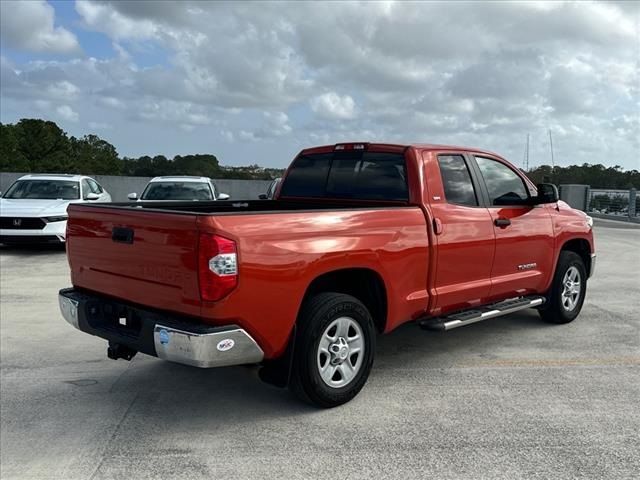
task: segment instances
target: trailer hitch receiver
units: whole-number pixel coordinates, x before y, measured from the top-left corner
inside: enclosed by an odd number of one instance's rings
[[[109,359],[117,360],[121,358],[129,361],[136,355],[137,351],[130,348],[124,345],[112,342],[110,342],[107,351],[107,355]]]

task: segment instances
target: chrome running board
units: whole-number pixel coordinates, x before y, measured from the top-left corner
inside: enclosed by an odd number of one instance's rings
[[[542,305],[545,301],[545,297],[536,295],[508,300],[480,307],[475,307],[471,309],[453,313],[447,316],[420,320],[419,325],[422,329],[445,331],[513,313],[517,311]]]

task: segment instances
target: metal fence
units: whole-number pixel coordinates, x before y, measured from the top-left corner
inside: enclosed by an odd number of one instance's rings
[[[590,189],[588,197],[587,211],[590,213],[622,218],[626,218],[636,221],[640,221],[640,198],[635,189],[627,190],[597,189]]]

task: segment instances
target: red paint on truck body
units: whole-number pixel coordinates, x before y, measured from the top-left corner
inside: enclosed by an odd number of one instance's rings
[[[387,310],[384,328],[385,333],[408,321],[528,293],[544,293],[549,287],[560,249],[569,240],[584,239],[593,253],[593,237],[584,215],[563,203],[521,207],[463,207],[447,203],[437,159],[438,154],[481,155],[509,165],[504,159],[490,152],[435,145],[403,145],[367,144],[368,151],[404,152],[410,201],[400,206],[380,202],[380,207],[355,208],[332,208],[332,199],[326,199],[327,209],[256,212],[247,215],[172,212],[123,206],[70,205],[67,239],[73,286],[148,307],[193,317],[198,321],[213,325],[237,324],[248,331],[264,350],[265,358],[276,358],[284,352],[307,289],[319,275],[344,269],[367,269],[376,273],[385,285]],[[216,302],[201,301],[198,282],[198,239],[201,234],[217,235],[233,241],[237,247],[238,272],[237,285],[228,295]],[[112,242],[111,233],[114,227],[132,227],[136,233],[131,245]],[[301,154],[332,152],[334,145],[304,150]],[[494,225],[496,218],[508,218],[512,224],[504,229]],[[532,191],[536,189],[520,171],[513,168]],[[518,265],[536,263],[535,268],[520,271]]]

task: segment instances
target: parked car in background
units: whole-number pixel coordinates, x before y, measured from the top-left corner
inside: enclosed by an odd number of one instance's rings
[[[129,200],[150,201],[203,201],[228,200],[230,195],[219,192],[215,184],[210,178],[194,176],[163,176],[153,178],[147,185],[139,198],[137,193],[130,193],[128,196]]]
[[[70,203],[97,202],[111,202],[111,195],[93,178],[78,175],[42,174],[29,174],[21,177],[13,183],[0,199],[0,243],[9,244],[64,242],[67,219],[67,208]]]
[[[265,194],[260,194],[258,198],[264,200],[269,199],[273,199],[276,192],[278,186],[281,181],[281,178],[275,178],[270,184]]]

